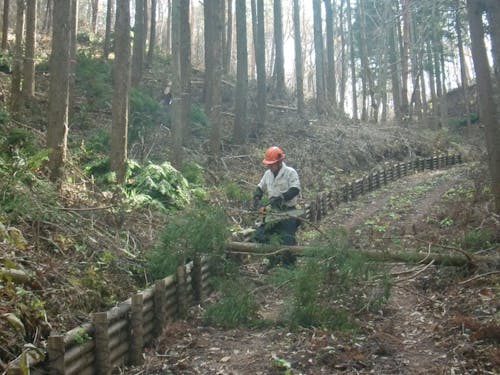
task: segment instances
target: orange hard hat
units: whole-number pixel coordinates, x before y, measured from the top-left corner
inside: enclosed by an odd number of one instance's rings
[[[273,164],[283,160],[285,158],[285,154],[279,147],[273,146],[271,147],[270,147],[266,150],[264,158],[262,162],[267,165]]]

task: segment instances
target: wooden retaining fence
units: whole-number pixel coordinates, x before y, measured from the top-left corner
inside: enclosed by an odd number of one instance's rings
[[[446,154],[427,158],[417,158],[417,159],[392,165],[371,173],[349,183],[344,184],[338,190],[319,193],[315,199],[305,204],[305,218],[312,222],[318,222],[329,210],[333,209],[341,203],[351,201],[355,199],[359,196],[378,189],[386,185],[391,182],[414,173],[429,170],[442,169],[457,164],[462,163],[462,158],[460,154],[450,155]]]
[[[196,257],[194,261],[178,268],[176,274],[157,281],[152,287],[137,293],[108,311],[92,313],[91,321],[60,335],[51,334],[48,339],[46,362],[28,363],[28,372],[24,371],[26,364],[18,360],[11,362],[6,372],[9,375],[38,374],[77,375],[110,374],[115,367],[126,365],[140,365],[143,360],[143,348],[162,332],[168,321],[185,316],[189,306],[196,302],[200,302],[210,292],[209,279],[209,266],[207,258]]]
[[[168,321],[185,316],[189,305],[202,300],[209,291],[209,267],[207,258],[198,257],[193,261],[178,268],[176,274],[157,281],[152,287],[137,293],[115,307],[105,312],[92,313],[92,320],[62,335],[52,334],[48,339],[48,359],[44,362],[28,364],[29,374],[47,374],[47,364],[51,375],[77,375],[110,374],[115,367],[126,365],[140,365],[143,360],[143,348],[162,332]],[[348,202],[363,194],[370,192],[402,177],[421,171],[445,168],[462,162],[461,154],[435,156],[392,165],[371,173],[350,183],[346,183],[337,190],[319,193],[316,198],[305,205],[306,212],[305,217],[312,222],[317,222],[331,209],[343,202]],[[25,365],[18,361],[12,361],[7,370],[7,375],[25,375]]]

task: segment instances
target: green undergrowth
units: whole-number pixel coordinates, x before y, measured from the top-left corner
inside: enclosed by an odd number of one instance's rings
[[[279,292],[280,296],[269,297],[283,299],[285,303],[280,320],[273,323],[286,326],[291,329],[318,327],[332,329],[355,331],[358,325],[357,320],[363,313],[377,311],[383,306],[389,297],[391,284],[383,264],[369,261],[357,252],[350,249],[343,238],[333,236],[334,240],[327,245],[315,246],[306,252],[295,266],[283,267],[279,266],[271,270],[266,279],[266,284]],[[233,328],[237,326],[266,327],[271,323],[260,319],[255,310],[256,290],[260,289],[249,280],[245,281],[235,273],[228,273],[225,281],[220,283],[218,288],[219,298],[217,302],[206,309],[205,323],[228,328]]]
[[[199,202],[180,211],[169,214],[167,222],[160,235],[159,242],[148,254],[148,269],[155,280],[173,274],[178,266],[198,255],[206,255],[215,267],[222,259],[228,232],[227,218],[221,208],[203,202]]]
[[[388,300],[391,285],[387,273],[382,264],[369,261],[357,252],[349,248],[347,241],[333,233],[333,240],[326,245],[314,246],[304,254],[302,262],[291,274],[291,295],[286,305],[284,322],[292,328],[303,327],[321,327],[335,329],[355,329],[357,316],[363,312],[376,311]]]

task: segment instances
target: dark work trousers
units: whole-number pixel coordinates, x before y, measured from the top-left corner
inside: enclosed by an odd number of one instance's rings
[[[283,245],[296,245],[297,243],[295,236],[297,230],[300,222],[297,218],[289,218],[276,222],[267,224],[265,223],[259,226],[256,230],[254,237],[255,242],[267,244],[277,242]],[[280,263],[286,266],[291,265],[295,263],[296,256],[289,251],[285,251],[280,255],[274,255],[269,257],[270,265],[273,266]]]
[[[255,242],[268,244],[274,240],[283,245],[297,245],[295,234],[299,225],[299,220],[295,218],[288,218],[277,222],[268,224],[264,223],[257,228],[255,234]]]

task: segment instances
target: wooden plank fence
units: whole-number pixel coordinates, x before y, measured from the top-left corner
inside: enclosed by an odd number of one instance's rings
[[[189,306],[196,302],[201,302],[210,291],[209,278],[210,274],[208,257],[198,257],[184,266],[178,267],[176,274],[157,281],[152,287],[137,293],[108,311],[92,313],[90,321],[63,334],[51,334],[48,339],[46,362],[30,363],[28,367],[30,374],[78,375],[109,374],[117,367],[125,365],[142,365],[144,347],[162,332],[167,323],[175,319],[184,317]],[[7,375],[17,375],[26,374],[20,361],[12,361],[6,371]]]
[[[143,348],[162,332],[168,321],[185,316],[188,308],[192,303],[202,301],[209,291],[209,266],[207,258],[198,257],[186,265],[178,268],[176,274],[157,281],[152,287],[137,293],[108,311],[93,313],[91,321],[60,335],[52,334],[48,339],[48,358],[44,363],[29,363],[30,374],[47,374],[47,364],[51,375],[106,375],[111,373],[114,368],[125,365],[140,365],[143,360]],[[461,154],[435,156],[391,165],[342,186],[334,191],[321,192],[315,198],[305,205],[305,217],[312,222],[316,222],[341,203],[350,201],[361,195],[380,188],[395,180],[417,172],[445,168],[462,162]],[[12,361],[7,370],[7,375],[24,375],[23,365],[18,361]]]
[[[337,190],[319,193],[316,198],[305,204],[305,218],[312,222],[318,222],[328,211],[333,209],[343,202],[349,202],[361,195],[381,188],[389,183],[411,174],[428,170],[442,169],[462,162],[461,154],[447,155],[437,155],[427,158],[418,158],[414,160],[391,165],[375,171],[356,180],[341,186]]]

